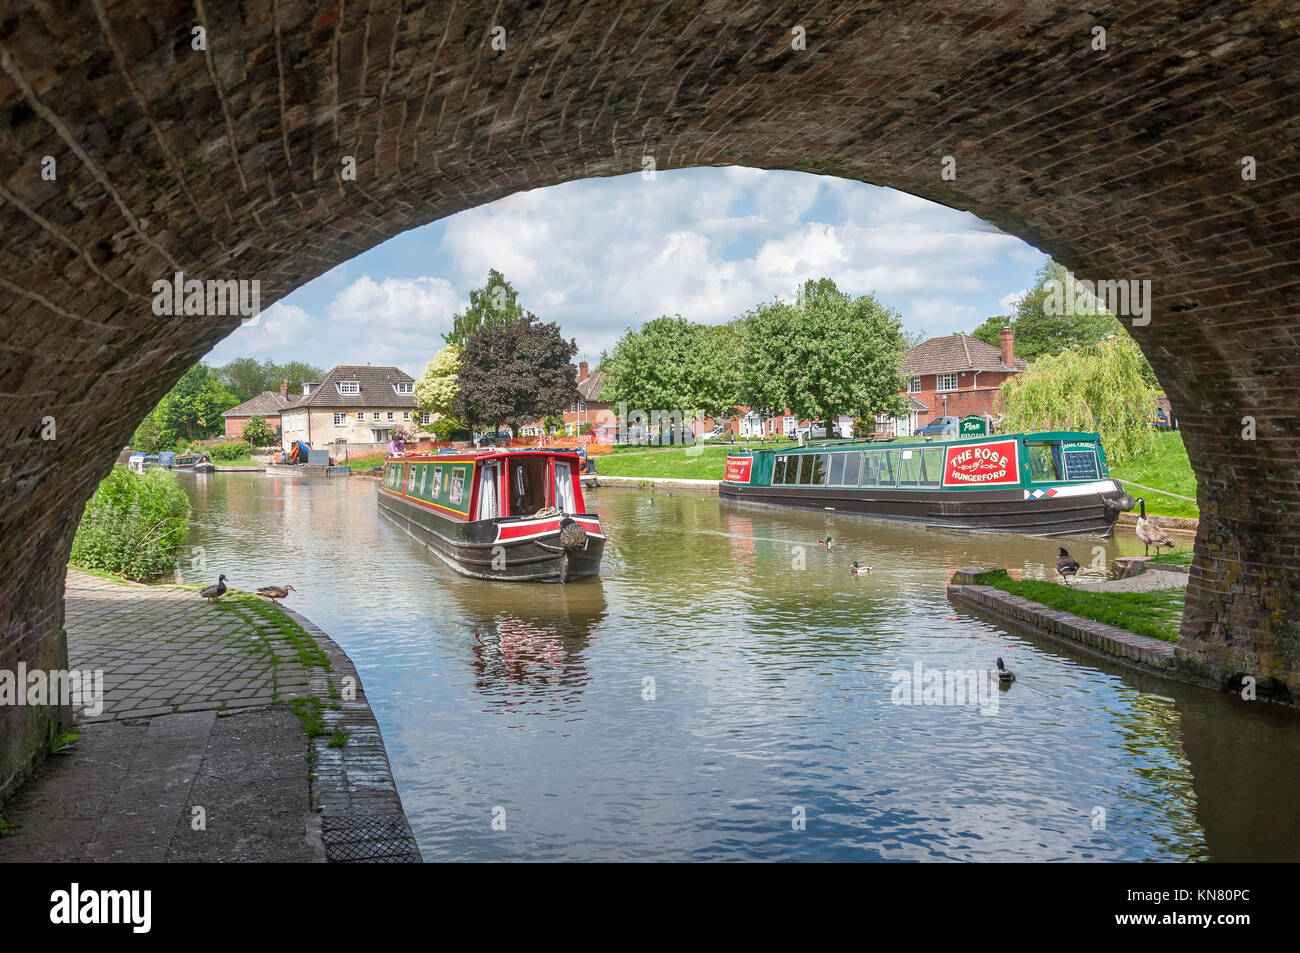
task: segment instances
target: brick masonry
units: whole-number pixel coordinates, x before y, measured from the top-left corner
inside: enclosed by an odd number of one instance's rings
[[[1295,4],[1108,2],[1088,9],[1040,0],[953,5],[939,0],[795,3],[422,2],[185,4],[121,0],[111,3],[5,5],[0,38],[0,466],[0,667],[59,664],[64,564],[81,507],[141,418],[189,365],[238,324],[238,316],[155,316],[151,285],[182,270],[192,279],[259,279],[263,308],[323,271],[407,229],[518,191],[582,177],[640,172],[648,155],[659,168],[731,164],[812,171],[894,187],[972,212],[1052,254],[1083,278],[1152,280],[1151,324],[1133,329],[1177,412],[1198,478],[1202,511],[1181,650],[1225,677],[1252,671],[1300,689],[1300,378],[1300,190],[1300,32]],[[0,711],[0,789],[39,753],[51,714],[25,708]],[[1093,26],[1106,26],[1108,49],[1091,49]],[[940,179],[942,157],[956,158],[956,180]],[[506,51],[491,48],[494,25],[506,28]],[[193,27],[206,28],[207,50],[192,49]],[[1258,163],[1254,182],[1240,176],[1245,155]],[[794,26],[806,30],[806,50],[791,49]],[[1256,440],[1242,440],[1244,416],[1256,419]],[[343,179],[345,156],[356,160],[356,180]],[[57,439],[41,439],[47,417],[55,420]],[[41,178],[48,155],[58,178]]]

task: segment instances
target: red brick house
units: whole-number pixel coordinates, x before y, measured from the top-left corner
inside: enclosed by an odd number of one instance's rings
[[[1002,329],[1000,349],[961,333],[928,339],[907,352],[900,369],[907,382],[907,389],[902,393],[910,399],[908,419],[890,423],[900,432],[910,433],[939,416],[994,415],[993,399],[1003,381],[1026,370],[1029,363],[1014,356],[1014,333],[1010,326]]]
[[[280,393],[266,391],[230,409],[223,413],[225,434],[227,439],[239,439],[252,416],[259,415],[263,417],[266,424],[279,436],[281,426],[281,410],[288,404],[287,391],[287,382],[282,382]]]

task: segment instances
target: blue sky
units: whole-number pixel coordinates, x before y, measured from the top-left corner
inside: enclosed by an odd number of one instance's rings
[[[828,276],[854,295],[870,293],[902,314],[905,327],[929,336],[973,329],[991,314],[1007,313],[1014,298],[1030,286],[1046,255],[967,214],[897,191],[822,175],[732,167],[690,169],[577,181],[517,194],[404,233],[308,282],[222,341],[204,359],[219,365],[239,356],[306,361],[327,369],[337,364],[393,364],[417,377],[442,343],[441,335],[494,266],[519,289],[521,304],[577,340],[580,357],[593,361],[628,328],[665,313],[711,323],[727,321],[765,299],[790,298],[804,279]]]

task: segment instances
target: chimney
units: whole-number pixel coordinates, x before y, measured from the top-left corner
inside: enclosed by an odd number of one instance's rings
[[[282,380],[280,391],[281,398],[287,400],[287,380]]]
[[[588,362],[582,360],[579,364],[579,370],[578,381],[580,382],[585,380],[589,377],[588,366]]]
[[[1009,326],[1004,326],[1000,333],[1001,345],[1001,360],[1003,364],[1008,367],[1014,367],[1014,330]]]

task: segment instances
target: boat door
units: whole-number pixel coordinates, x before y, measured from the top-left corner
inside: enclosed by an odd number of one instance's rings
[[[498,460],[490,460],[479,465],[478,506],[476,519],[480,520],[497,518],[500,512],[499,503],[500,472]]]
[[[554,493],[553,498],[553,505],[563,513],[573,515],[576,511],[573,487],[572,472],[570,462],[552,459],[552,468]]]

